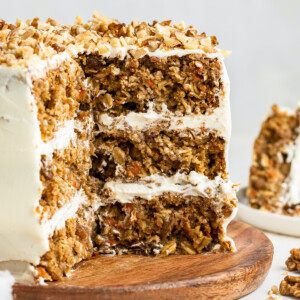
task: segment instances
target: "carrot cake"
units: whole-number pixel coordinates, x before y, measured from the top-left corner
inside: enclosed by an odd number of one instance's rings
[[[229,99],[229,82],[223,60],[228,53],[217,48],[217,38],[198,33],[195,28],[184,24],[172,25],[170,21],[147,23],[134,21],[127,25],[94,12],[92,21],[85,23],[78,16],[74,25],[62,25],[52,19],[42,22],[37,18],[23,22],[18,19],[15,25],[0,21],[0,187],[1,194],[0,227],[0,268],[11,270],[18,281],[39,280],[58,280],[69,273],[73,266],[97,253],[113,254],[132,253],[149,255],[190,254],[231,251],[235,249],[233,241],[226,236],[226,228],[237,210],[236,187],[229,179],[227,158],[231,127]]]
[[[300,216],[300,175],[299,171],[300,157],[300,108],[293,111],[289,109],[280,108],[274,104],[271,113],[262,124],[261,130],[254,144],[252,165],[250,169],[250,175],[247,193],[250,206],[257,209],[293,216]]]

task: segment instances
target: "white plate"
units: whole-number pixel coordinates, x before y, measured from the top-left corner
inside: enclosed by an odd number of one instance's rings
[[[300,237],[300,217],[291,217],[272,213],[263,211],[256,209],[251,208],[248,204],[248,199],[246,196],[246,188],[241,188],[237,194],[238,200],[239,200],[237,217],[238,219],[261,229],[277,233],[294,236]]]

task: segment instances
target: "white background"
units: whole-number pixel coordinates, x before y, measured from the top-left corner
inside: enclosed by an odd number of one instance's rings
[[[247,180],[253,141],[258,132],[261,122],[273,103],[291,107],[295,107],[300,99],[300,0],[161,0],[74,0],[70,1],[58,0],[45,1],[37,0],[26,0],[14,1],[0,0],[0,17],[7,21],[14,22],[16,18],[24,20],[38,16],[42,20],[51,17],[62,23],[73,23],[76,15],[80,14],[85,21],[91,18],[92,12],[96,9],[101,13],[125,22],[135,19],[146,21],[171,19],[176,22],[184,20],[186,24],[191,24],[210,35],[216,35],[220,43],[220,48],[233,50],[232,56],[226,59],[226,63],[231,83],[231,101],[233,128],[230,155],[230,168],[233,181],[247,184]],[[272,238],[275,248],[275,258],[273,268],[263,286],[254,294],[250,295],[246,299],[266,299],[269,288],[274,284],[278,285],[284,270],[284,262],[288,254],[288,250],[300,240],[268,235]],[[282,248],[283,243],[286,247]]]
[[[38,16],[43,20],[51,17],[62,23],[73,23],[76,15],[80,14],[85,21],[91,18],[92,13],[95,8],[101,13],[125,22],[135,19],[148,21],[157,20],[171,19],[177,22],[184,20],[186,24],[191,24],[210,35],[216,35],[220,43],[220,48],[232,50],[232,56],[226,59],[226,63],[231,81],[231,102],[233,127],[230,154],[230,167],[233,181],[246,185],[247,181],[253,141],[258,132],[261,122],[273,103],[288,106],[295,107],[300,99],[300,5],[300,0],[174,0],[74,0],[70,1],[58,0],[26,0],[14,1],[0,0],[0,17],[7,21],[14,22],[16,18],[24,20]]]

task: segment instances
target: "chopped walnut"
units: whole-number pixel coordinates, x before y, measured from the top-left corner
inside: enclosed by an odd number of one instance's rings
[[[277,286],[275,285],[273,285],[268,293],[270,295],[274,295],[272,294],[279,295],[280,294]]]
[[[80,16],[76,16],[75,25],[62,25],[58,22],[50,18],[44,23],[37,18],[24,22],[17,20],[16,25],[8,24],[1,20],[0,23],[0,42],[1,56],[0,61],[2,65],[17,65],[25,68],[36,62],[37,57],[43,60],[51,57],[60,52],[67,51],[72,57],[83,50],[103,54],[108,52],[105,46],[110,43],[113,47],[124,47],[128,45],[135,45],[152,52],[158,49],[166,51],[176,48],[181,49],[200,49],[208,53],[218,52],[214,47],[218,44],[214,36],[208,37],[203,33],[199,34],[195,28],[191,26],[186,26],[183,22],[178,25],[172,25],[170,20],[160,22],[154,21],[152,25],[144,22],[141,23],[135,20],[128,25],[102,15],[95,11],[92,19],[85,24]],[[33,50],[31,55],[28,50],[25,55],[20,55],[18,48],[23,46],[30,46]],[[223,57],[227,56],[228,52],[222,51]],[[41,41],[44,47],[39,47]]]
[[[289,271],[296,271],[296,270],[300,271],[300,248],[298,249],[293,249],[290,251],[291,255],[286,262],[286,265]]]
[[[170,241],[166,243],[163,248],[161,252],[164,255],[169,255],[175,252],[177,245],[175,241]]]
[[[293,296],[299,298],[300,298],[300,276],[286,276],[280,285],[280,294],[286,296]]]

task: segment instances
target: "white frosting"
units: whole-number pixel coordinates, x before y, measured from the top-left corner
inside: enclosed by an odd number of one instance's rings
[[[0,164],[0,180],[1,202],[0,218],[1,222],[0,231],[0,261],[15,259],[23,260],[35,263],[39,262],[39,256],[46,252],[48,248],[48,241],[39,222],[39,216],[36,212],[36,207],[39,205],[41,186],[39,175],[40,167],[40,154],[37,147],[41,141],[41,137],[37,115],[37,110],[34,99],[30,90],[30,82],[25,74],[20,70],[12,69],[4,67],[0,67],[0,143],[1,147]]]
[[[12,291],[12,287],[14,283],[14,279],[12,275],[8,272],[10,271],[0,271],[0,299],[3,300],[12,300],[13,298]]]
[[[223,230],[225,235],[227,234],[227,230],[228,226],[230,223],[235,217],[237,213],[238,209],[237,205],[233,210],[233,211],[229,217],[225,218],[223,222],[222,227]],[[235,250],[236,252],[236,247],[234,241],[232,239],[227,236],[224,239],[224,241],[226,241],[230,242],[232,246]]]
[[[295,143],[290,141],[284,148],[285,149],[281,152],[287,155],[286,160],[287,163],[291,163],[294,157],[295,153]]]
[[[300,204],[300,135],[296,138],[295,144],[291,143],[289,145],[285,150],[287,151],[288,155],[287,162],[291,162],[290,172],[288,176],[283,184],[282,189],[283,190],[282,194],[281,201],[289,205],[293,205]]]
[[[45,235],[50,236],[52,235],[55,230],[59,230],[65,226],[65,221],[75,216],[77,211],[79,207],[87,201],[87,198],[83,190],[80,190],[73,196],[71,200],[60,209],[56,212],[50,220],[43,220],[42,224],[44,228],[45,232]]]
[[[167,128],[170,130],[183,130],[188,128],[197,131],[201,131],[204,129],[215,131],[219,135],[229,140],[231,132],[230,110],[228,98],[225,98],[221,103],[220,107],[216,108],[211,114],[199,115],[191,114],[180,117],[178,117],[167,109],[164,104],[162,113],[158,113],[153,110],[153,105],[150,106],[147,112],[141,113],[131,112],[125,116],[115,117],[111,117],[107,114],[102,114],[99,120],[100,122],[100,129],[104,131],[111,130],[112,128],[120,130],[124,130],[127,128],[131,130],[147,130],[160,124],[160,128]]]
[[[55,133],[53,139],[52,139],[46,143],[45,143],[41,141],[38,146],[40,150],[40,153],[45,155],[50,156],[53,154],[54,150],[61,150],[66,148],[70,143],[71,142],[75,141],[77,137],[77,135],[74,130],[76,128],[74,119],[71,120],[67,121],[61,126],[61,127],[58,132]]]
[[[68,53],[67,52],[63,52],[63,53],[55,55],[50,58],[46,60],[42,60],[38,58],[35,64],[31,66],[24,70],[30,77],[33,80],[43,77],[44,77],[49,70],[55,69],[59,67],[61,63],[65,61],[70,59],[70,57]]]
[[[14,278],[15,281],[19,283],[34,283],[35,281],[34,277],[35,277],[36,272],[33,266],[29,263],[24,261],[10,260],[11,261],[6,261],[0,262],[0,270],[9,270],[9,271]]]
[[[218,48],[215,53],[207,53],[200,49],[196,49],[192,50],[179,48],[170,50],[164,50],[158,49],[152,52],[147,48],[143,48],[144,52],[140,57],[147,55],[151,57],[156,57],[160,58],[172,56],[176,56],[180,57],[191,54],[202,54],[209,58],[218,58],[222,59],[223,56]],[[108,43],[100,45],[102,48],[106,46],[107,50],[106,53],[101,53],[102,57],[113,58],[117,57],[122,60],[128,55],[130,50],[138,50],[142,48],[133,45],[129,45],[118,47],[113,47]],[[92,53],[99,52],[97,47],[92,51],[87,51],[84,47],[84,45],[80,46],[76,45],[69,45],[68,48],[73,54],[75,56],[82,53],[88,53],[86,54]]]
[[[222,198],[234,194],[235,190],[232,182],[228,179],[224,180],[219,175],[215,179],[211,180],[206,176],[193,171],[188,175],[177,172],[175,175],[168,177],[156,174],[146,177],[139,182],[131,183],[125,183],[121,181],[109,181],[104,185],[104,189],[107,189],[111,191],[111,199],[116,200],[122,203],[127,203],[132,201],[136,196],[146,200],[150,200],[154,197],[170,192],[180,194],[184,196],[191,196],[214,197]]]

